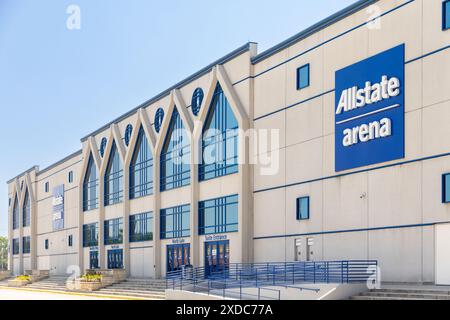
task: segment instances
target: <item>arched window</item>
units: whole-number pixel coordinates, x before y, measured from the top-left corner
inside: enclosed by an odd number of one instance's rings
[[[179,113],[175,107],[172,116],[160,158],[161,169],[160,176],[160,187],[161,191],[169,190],[185,186],[190,184],[190,143],[184,127]]]
[[[151,194],[153,190],[153,159],[150,147],[143,128],[141,127],[138,134],[138,137],[134,151],[133,157],[130,166],[130,199],[146,196]]]
[[[238,123],[234,115],[229,103],[222,90],[221,86],[217,84],[203,130],[202,141],[202,162],[199,167],[199,180],[202,181],[231,174],[238,172]]]
[[[93,210],[98,208],[98,190],[99,182],[97,173],[97,169],[92,155],[90,155],[88,165],[83,184],[83,210],[86,211]]]
[[[26,191],[24,203],[23,210],[23,227],[27,227],[30,226],[30,221],[30,201],[28,189]]]
[[[13,230],[15,230],[19,228],[19,204],[17,196],[15,198],[13,210]]]
[[[114,141],[113,144],[110,155],[105,175],[105,185],[104,196],[105,194],[104,202],[105,206],[113,205],[122,202],[123,198],[123,168],[121,159],[117,149],[116,143]]]

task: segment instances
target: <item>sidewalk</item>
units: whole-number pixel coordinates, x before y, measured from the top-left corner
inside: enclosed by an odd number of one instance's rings
[[[68,294],[62,293],[58,293],[42,292],[21,290],[0,288],[0,301],[3,300],[115,300],[111,298],[79,295]]]

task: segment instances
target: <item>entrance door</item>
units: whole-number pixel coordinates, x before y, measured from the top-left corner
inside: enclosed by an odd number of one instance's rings
[[[178,245],[167,245],[167,272],[171,272],[181,270],[183,266],[190,266],[190,244],[182,244]]]
[[[113,250],[108,250],[108,269],[123,269],[123,250],[121,249],[117,249]]]
[[[99,268],[98,251],[90,251],[90,261],[89,268],[92,269],[97,269]]]
[[[295,242],[295,261],[300,262],[298,261],[303,261],[303,256],[302,252],[304,252],[304,250],[302,246],[302,239],[296,239]]]
[[[450,242],[450,224],[443,224],[435,226],[435,259],[436,281],[435,279],[436,285],[450,285],[450,256],[449,252]]]
[[[225,272],[229,270],[229,264],[230,250],[229,241],[220,241],[216,242],[205,242],[205,274],[208,276],[216,272],[220,273]]]
[[[313,248],[314,244],[314,239],[312,238],[307,238],[307,248],[306,255],[307,253],[306,261],[314,261],[314,252]]]

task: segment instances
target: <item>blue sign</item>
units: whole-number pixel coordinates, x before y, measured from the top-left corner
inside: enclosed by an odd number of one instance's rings
[[[337,172],[350,169],[389,161],[404,158],[405,154],[405,147],[404,134],[405,130],[404,117],[404,76],[405,48],[404,44],[342,69],[336,72],[335,77],[335,168]]]
[[[53,227],[53,231],[56,231],[64,229],[64,185],[56,186],[53,190],[53,201],[52,205],[53,205],[52,215]]]

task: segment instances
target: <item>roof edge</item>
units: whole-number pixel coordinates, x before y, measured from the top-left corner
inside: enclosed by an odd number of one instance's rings
[[[254,42],[247,42],[246,44],[238,48],[203,68],[183,80],[179,82],[138,106],[126,113],[105,125],[82,138],[80,142],[84,142],[91,136],[93,136],[107,129],[113,124],[117,123],[133,114],[138,110],[156,102],[166,96],[169,95],[172,90],[177,89],[187,84],[208,73],[214,66],[225,63],[229,61],[242,54],[251,50],[253,45],[258,44]]]
[[[57,166],[65,162],[70,159],[80,155],[82,154],[82,149],[81,149],[77,151],[56,162],[45,168],[44,169],[37,172],[38,175],[43,174],[51,170]]]
[[[380,0],[359,0],[353,4],[322,20],[308,28],[300,32],[275,46],[266,50],[252,58],[252,63],[255,64],[262,61],[275,54],[300,41],[319,31],[320,31],[333,24],[347,17],[352,14],[365,8],[379,1]]]
[[[26,174],[35,170],[37,171],[39,170],[39,166],[36,165],[26,170],[12,178],[7,181],[6,184],[10,184],[10,183],[14,182],[14,180]]]
[[[34,171],[36,171],[36,175],[42,174],[49,171],[50,170],[63,163],[70,159],[82,154],[82,150],[81,149],[77,151],[54,163],[42,170],[39,170],[39,166],[36,165],[25,171],[17,175],[13,178],[9,179],[6,183],[9,184],[15,180],[15,179],[19,178],[28,173]]]

